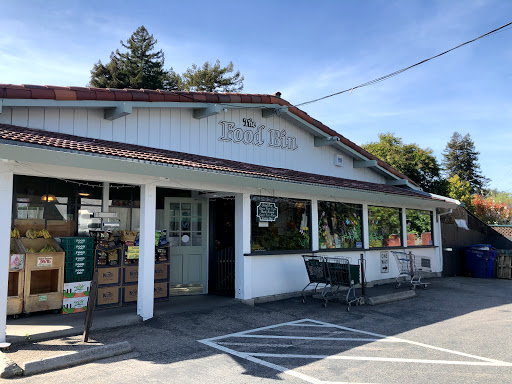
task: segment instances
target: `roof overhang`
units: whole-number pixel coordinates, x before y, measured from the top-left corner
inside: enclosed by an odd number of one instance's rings
[[[133,160],[102,155],[87,154],[76,151],[44,148],[33,144],[11,143],[0,141],[0,158],[21,162],[45,164],[83,169],[113,172],[134,175],[185,180],[196,182],[229,185],[233,186],[234,191],[244,188],[250,188],[276,190],[293,193],[297,191],[297,184],[301,185],[300,192],[321,196],[352,199],[367,201],[372,204],[382,203],[428,209],[441,208],[451,208],[458,206],[452,202],[437,199],[408,196],[344,187],[335,187],[304,182],[286,181],[282,180],[210,170],[192,168],[184,166],[170,165],[146,161]],[[141,178],[133,177],[133,184],[140,183]],[[77,172],[77,178],[81,177]]]

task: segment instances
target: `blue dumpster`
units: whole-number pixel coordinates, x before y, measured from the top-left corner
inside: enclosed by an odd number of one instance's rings
[[[495,278],[495,260],[497,256],[497,253],[495,248],[488,244],[476,244],[465,248],[466,264],[466,269],[471,276],[478,278]]]

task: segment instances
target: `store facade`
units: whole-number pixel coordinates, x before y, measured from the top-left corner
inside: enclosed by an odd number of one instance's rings
[[[165,230],[170,244],[168,294],[227,293],[244,300],[300,291],[308,281],[301,255],[317,253],[346,257],[356,263],[362,255],[366,259],[366,281],[388,280],[398,275],[397,267],[392,263],[382,269],[381,251],[419,249],[422,255],[430,258],[433,273],[441,273],[442,259],[439,214],[444,210],[459,205],[457,201],[423,192],[412,181],[345,138],[277,96],[197,93],[0,85],[0,204],[3,213],[0,220],[0,322],[5,321],[9,251],[9,231],[16,227],[23,233],[35,219],[55,237],[86,236],[91,229],[100,228],[103,222],[94,213],[115,213],[116,228],[139,232],[137,311],[145,320],[152,317],[154,304],[155,230]],[[5,337],[5,323],[0,323],[0,340]]]

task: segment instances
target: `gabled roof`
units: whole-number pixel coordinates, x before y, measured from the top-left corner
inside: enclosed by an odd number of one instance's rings
[[[179,152],[122,143],[89,138],[28,128],[5,124],[0,124],[0,144],[25,145],[41,148],[108,157],[168,166],[225,173],[249,177],[253,177],[347,189],[404,196],[430,200],[445,201],[444,199],[433,196],[427,193],[380,184],[346,179],[265,166],[258,165]]]
[[[144,102],[200,103],[223,104],[261,104],[286,107],[290,113],[315,127],[329,136],[337,137],[342,144],[369,160],[376,160],[378,166],[400,179],[404,179],[415,186],[419,187],[415,182],[380,159],[360,147],[351,141],[285,100],[275,95],[259,94],[192,92],[154,90],[117,89],[85,87],[71,87],[28,85],[0,84],[0,99],[34,99],[68,101],[78,101],[82,100],[95,101]]]

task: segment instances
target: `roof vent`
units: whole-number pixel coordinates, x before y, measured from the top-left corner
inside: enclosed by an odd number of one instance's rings
[[[281,98],[281,92],[277,92],[272,95],[275,96],[279,98]]]

